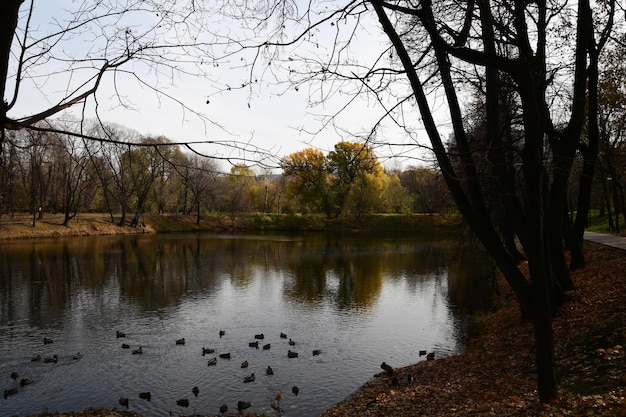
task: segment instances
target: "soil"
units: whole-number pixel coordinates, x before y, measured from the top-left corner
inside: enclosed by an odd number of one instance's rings
[[[324,413],[320,417],[364,416],[558,416],[626,416],[626,334],[626,252],[590,243],[586,243],[586,265],[583,269],[571,272],[576,288],[569,293],[570,301],[563,306],[553,321],[559,389],[559,397],[551,403],[541,404],[538,399],[534,363],[534,340],[532,323],[522,322],[519,310],[506,283],[499,281],[500,293],[490,313],[474,318],[478,331],[469,342],[465,353],[402,367],[398,364],[389,364],[395,367],[393,373],[380,372],[346,399]],[[39,414],[38,417],[141,417],[137,414],[124,411],[100,409],[61,414]]]

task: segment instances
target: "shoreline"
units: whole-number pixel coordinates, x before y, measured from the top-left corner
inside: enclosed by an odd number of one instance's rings
[[[185,232],[288,232],[318,232],[331,231],[356,233],[379,232],[404,234],[410,233],[436,237],[457,235],[460,222],[456,216],[426,215],[371,215],[362,222],[352,218],[333,219],[329,220],[320,215],[243,214],[235,216],[216,214],[204,216],[198,224],[194,215],[166,214],[160,215],[148,214],[141,216],[137,227],[130,227],[128,217],[124,227],[112,222],[109,215],[100,213],[82,215],[70,221],[68,226],[63,226],[63,215],[47,215],[41,220],[37,220],[33,228],[32,215],[17,216],[9,221],[5,219],[0,219],[0,241],[20,239],[57,238],[81,236],[101,236]]]

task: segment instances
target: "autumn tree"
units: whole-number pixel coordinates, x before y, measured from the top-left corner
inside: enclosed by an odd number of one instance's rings
[[[256,193],[255,186],[256,175],[251,167],[241,164],[236,164],[231,167],[230,174],[226,176],[223,195],[223,202],[225,210],[234,218],[237,213],[250,211],[253,207],[254,197]]]
[[[301,210],[305,211],[325,213],[326,217],[331,218],[333,211],[333,203],[330,174],[330,168],[328,160],[322,151],[312,148],[308,148],[298,152],[293,153],[282,159],[282,166],[284,174],[289,180],[287,187],[287,192],[292,199],[298,198],[301,206]]]
[[[373,209],[374,201],[381,199],[384,186],[380,181],[384,173],[382,166],[370,145],[366,143],[350,142],[343,141],[336,144],[333,150],[329,152],[328,157],[330,171],[332,175],[332,187],[335,197],[335,204],[339,212],[344,211],[355,214],[359,217]]]

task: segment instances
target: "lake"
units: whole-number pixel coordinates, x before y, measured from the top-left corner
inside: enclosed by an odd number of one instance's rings
[[[216,414],[223,403],[235,414],[238,400],[252,403],[246,411],[276,415],[271,405],[280,407],[287,416],[316,416],[343,399],[378,372],[383,361],[397,368],[426,359],[418,353],[425,349],[439,357],[463,351],[469,314],[487,303],[491,280],[489,262],[476,251],[459,250],[453,242],[422,240],[409,237],[332,234],[241,234],[225,235],[196,233],[0,242],[0,389],[18,391],[0,400],[0,416],[76,410],[93,407],[126,409],[118,401],[128,397],[128,409],[149,416]],[[150,392],[150,401],[138,397],[141,392]],[[299,354],[295,359],[287,357],[290,350]],[[243,381],[254,373],[254,382]],[[203,348],[215,350],[203,356]],[[230,360],[218,357],[230,352]],[[57,362],[44,361],[56,355]],[[20,386],[22,378],[32,383]],[[265,374],[269,365],[274,375]],[[258,340],[259,348],[249,347]],[[142,354],[131,353],[141,347]]]

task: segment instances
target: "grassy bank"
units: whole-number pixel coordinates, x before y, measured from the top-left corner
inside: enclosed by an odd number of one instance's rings
[[[160,233],[210,231],[216,232],[235,231],[283,231],[287,232],[328,231],[409,233],[430,236],[450,236],[458,234],[458,219],[449,217],[416,215],[370,215],[363,219],[345,218],[327,220],[323,215],[255,214],[240,214],[233,216],[216,213],[204,216],[196,223],[196,216],[171,214],[159,215],[148,214],[141,218],[139,227],[118,226],[119,217],[112,222],[110,216],[103,214],[84,214],[71,221],[67,227],[63,226],[63,216],[46,216],[34,224],[31,216],[15,217],[9,220],[0,218],[0,239],[54,238],[76,236]]]

